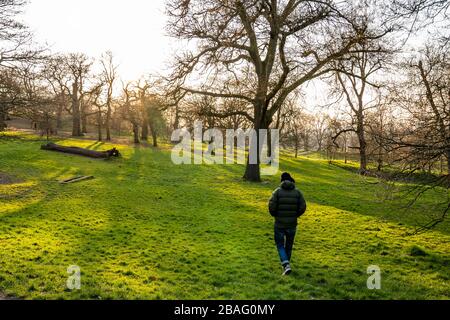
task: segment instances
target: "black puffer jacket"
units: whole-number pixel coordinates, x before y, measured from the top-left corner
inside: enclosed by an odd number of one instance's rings
[[[301,216],[306,210],[306,203],[302,194],[295,186],[294,182],[288,181],[283,181],[280,186],[273,193],[269,201],[269,211],[271,215],[275,217],[275,226],[279,228],[293,228],[297,226],[297,218]]]

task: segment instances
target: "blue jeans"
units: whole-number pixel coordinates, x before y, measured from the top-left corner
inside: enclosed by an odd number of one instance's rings
[[[290,262],[291,258],[294,241],[296,233],[296,228],[279,228],[275,226],[274,231],[274,236],[281,263],[284,265]]]

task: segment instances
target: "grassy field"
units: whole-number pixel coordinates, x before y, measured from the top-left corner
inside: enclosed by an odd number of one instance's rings
[[[29,299],[339,299],[450,299],[450,225],[448,221],[440,225],[433,231],[413,236],[405,236],[417,225],[426,221],[433,212],[438,213],[435,203],[447,196],[446,191],[432,191],[412,209],[406,211],[399,208],[406,199],[373,178],[363,178],[349,171],[312,157],[293,158],[283,154],[280,170],[292,172],[308,203],[307,213],[301,218],[293,255],[293,275],[282,278],[277,254],[273,241],[273,220],[267,212],[267,201],[278,182],[278,177],[268,177],[261,185],[242,181],[243,166],[234,165],[212,166],[176,166],[171,163],[169,147],[159,149],[119,146],[124,158],[102,161],[39,150],[42,143],[34,137],[10,133],[0,137],[0,172],[11,180],[0,187],[0,294]],[[66,287],[67,269],[71,264],[81,267],[81,290],[70,291]],[[381,269],[381,290],[368,290],[366,286],[368,265],[378,265]],[[57,143],[105,150],[109,145],[79,140],[61,140]],[[70,185],[60,185],[57,180],[79,175],[94,175],[96,179]]]

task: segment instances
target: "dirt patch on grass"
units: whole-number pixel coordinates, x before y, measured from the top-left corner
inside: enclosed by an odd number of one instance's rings
[[[1,172],[0,173],[0,185],[8,185],[17,183],[21,182],[20,179],[17,178],[5,173]]]

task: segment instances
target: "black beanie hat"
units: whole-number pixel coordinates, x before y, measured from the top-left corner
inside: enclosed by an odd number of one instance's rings
[[[295,183],[295,181],[289,173],[285,172],[281,175],[281,182],[286,181],[290,181],[294,183]]]

